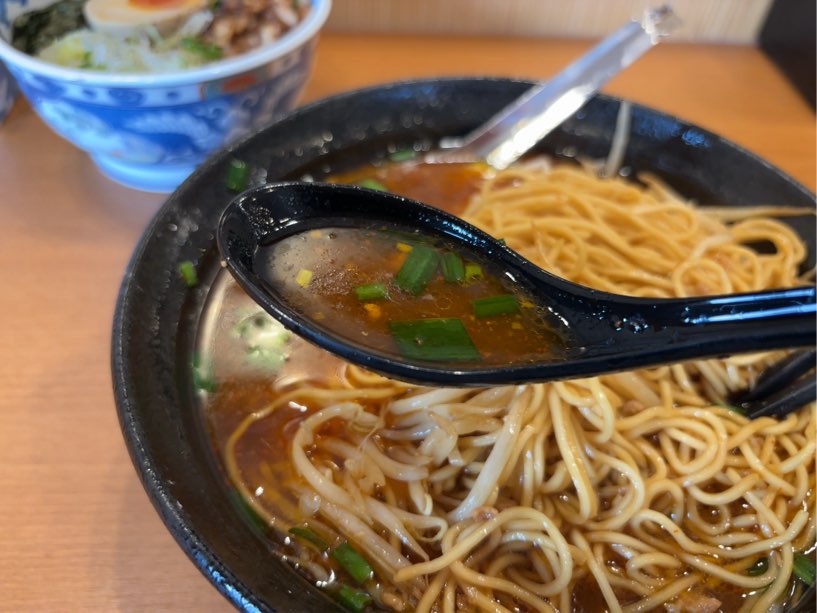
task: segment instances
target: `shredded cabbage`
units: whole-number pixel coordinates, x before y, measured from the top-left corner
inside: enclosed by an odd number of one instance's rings
[[[121,36],[91,30],[84,28],[63,36],[39,52],[36,56],[45,61],[67,67],[110,72],[138,73],[145,72],[155,73],[175,71],[202,65],[214,59],[185,46],[183,41],[199,36],[207,27],[212,19],[211,11],[200,11],[192,15],[172,34],[164,37],[152,26]]]

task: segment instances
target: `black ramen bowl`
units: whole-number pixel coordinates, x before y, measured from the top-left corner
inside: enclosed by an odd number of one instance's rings
[[[464,134],[528,89],[533,83],[500,79],[447,79],[398,83],[343,94],[306,106],[210,159],[172,195],[150,224],[135,251],[121,287],[113,329],[112,368],[119,419],[134,465],[160,517],[189,557],[214,586],[239,609],[251,611],[329,611],[338,606],[290,567],[271,554],[271,544],[240,514],[211,441],[194,389],[190,365],[199,321],[211,284],[221,269],[214,234],[220,215],[234,195],[226,189],[225,179],[231,159],[238,158],[265,172],[267,181],[323,176],[387,157],[390,152],[415,146],[432,147],[441,137]],[[633,172],[652,171],[684,195],[704,204],[738,205],[783,204],[814,208],[814,196],[807,189],[768,163],[719,136],[656,111],[633,104],[630,137],[623,164]],[[604,158],[608,152],[620,101],[600,94],[540,144],[538,150],[558,156]],[[814,265],[815,239],[812,215],[785,218],[809,244],[809,267]],[[177,273],[178,263],[192,260],[198,271],[199,285],[187,288]],[[810,608],[814,599],[813,588],[802,602]]]

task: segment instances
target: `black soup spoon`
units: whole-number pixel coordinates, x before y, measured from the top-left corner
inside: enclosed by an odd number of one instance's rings
[[[415,383],[454,386],[477,386],[574,378],[686,360],[748,352],[815,345],[815,288],[811,286],[753,293],[673,299],[650,299],[621,296],[580,286],[546,272],[490,236],[458,218],[433,207],[392,194],[343,185],[291,182],[265,185],[243,193],[227,207],[218,226],[217,242],[225,263],[239,284],[256,302],[293,332],[346,360],[383,374]],[[397,275],[385,272],[384,261],[371,263],[386,243],[403,245],[410,252]],[[488,297],[462,296],[463,313],[451,315],[457,291],[467,293],[482,285],[493,284]],[[359,272],[367,264],[378,279],[361,279]],[[393,314],[396,302],[413,310],[411,314]],[[435,296],[435,286],[449,297]],[[461,274],[470,267],[472,280]]]

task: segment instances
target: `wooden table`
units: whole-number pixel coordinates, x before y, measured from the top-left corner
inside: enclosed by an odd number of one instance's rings
[[[128,190],[103,177],[84,154],[50,132],[24,102],[19,104],[0,130],[0,310],[4,318],[0,340],[0,598],[0,611],[227,611],[229,607],[186,558],[160,522],[138,480],[120,435],[111,389],[109,358],[111,321],[121,276],[137,239],[165,197]],[[604,90],[671,113],[725,135],[784,169],[815,190],[815,116],[761,52],[745,47],[666,45],[658,47]],[[310,100],[360,86],[406,78],[465,74],[546,78],[588,47],[587,42],[481,39],[396,38],[326,34],[320,44],[315,71],[303,99]]]

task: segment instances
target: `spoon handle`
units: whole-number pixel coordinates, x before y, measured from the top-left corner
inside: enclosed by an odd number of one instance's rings
[[[743,294],[650,301],[639,299],[628,302],[616,301],[615,310],[618,315],[613,336],[621,332],[620,342],[627,344],[631,355],[638,361],[648,362],[664,352],[674,360],[814,345],[817,334],[817,304],[814,287],[799,287],[789,289]],[[639,344],[636,337],[644,337]],[[619,342],[614,338],[614,346]]]
[[[434,162],[484,160],[496,169],[505,169],[585,104],[604,84],[650,49],[679,25],[680,21],[668,5],[657,9],[646,11],[642,20],[629,22],[548,81],[532,88],[529,92],[502,110],[482,126],[462,139],[446,139],[440,144],[443,150],[434,154]]]

